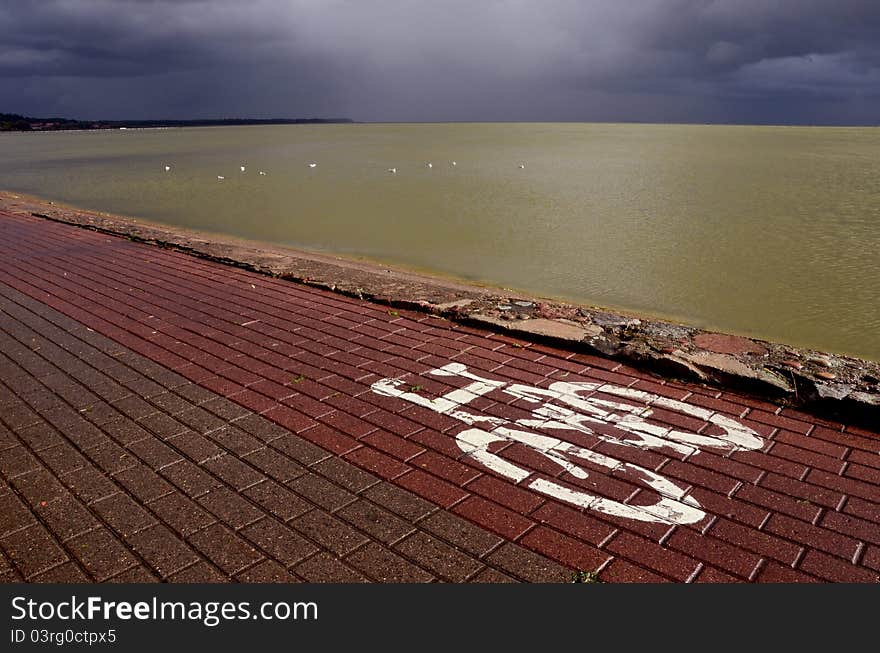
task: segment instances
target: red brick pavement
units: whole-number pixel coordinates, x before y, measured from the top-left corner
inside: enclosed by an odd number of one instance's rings
[[[409,312],[387,308],[41,219],[0,215],[0,497],[0,575],[9,580],[342,580],[413,581],[566,580],[574,570],[595,571],[606,581],[875,581],[880,567],[880,443],[876,432],[822,420],[745,396],[659,379],[607,360],[533,344]],[[761,436],[754,451],[620,446],[616,426],[602,422],[564,437],[590,453],[576,463],[587,473],[580,479],[535,447],[502,440],[487,449],[528,472],[517,484],[456,445],[456,435],[466,428],[460,420],[396,396],[381,396],[370,387],[382,378],[403,378],[402,389],[429,400],[467,385],[469,381],[428,372],[458,362],[479,377],[547,389],[554,382],[608,384],[674,399],[710,412],[689,414],[657,404],[647,421],[656,428],[718,436],[717,415],[733,419]],[[699,520],[646,520],[571,504],[530,488],[535,479],[628,506],[650,506],[664,498],[643,481],[650,472],[666,478],[700,506]],[[469,413],[499,420],[534,419],[532,402],[497,389],[467,403]],[[622,401],[598,386],[590,401]],[[612,471],[602,462],[609,456],[622,463]],[[640,466],[642,481],[622,464]]]

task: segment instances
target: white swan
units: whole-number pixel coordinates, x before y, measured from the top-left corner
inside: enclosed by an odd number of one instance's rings
[[[171,166],[169,165],[165,165],[164,168],[166,172],[169,172],[171,170]]]
[[[310,163],[307,165],[311,168],[314,168],[318,165],[315,163]]]

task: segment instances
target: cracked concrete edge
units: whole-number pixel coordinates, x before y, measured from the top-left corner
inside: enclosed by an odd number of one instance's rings
[[[180,228],[94,211],[87,211],[12,192],[0,191],[0,209],[9,213],[39,217],[180,251],[195,256],[393,307],[412,309],[533,341],[616,360],[659,375],[747,393],[780,404],[876,428],[880,421],[880,363],[733,335],[715,333],[677,323],[529,296],[521,293],[392,268],[385,265]]]

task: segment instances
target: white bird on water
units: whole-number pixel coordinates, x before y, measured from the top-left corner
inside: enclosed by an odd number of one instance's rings
[[[245,172],[246,169],[244,165],[241,165],[240,167],[240,171],[243,172]]]
[[[395,167],[393,168],[389,168],[388,171],[389,172],[393,174],[396,174],[397,172],[397,168]]]
[[[310,163],[307,165],[311,168],[315,168],[317,165],[317,164],[313,162],[314,163]]]
[[[520,169],[524,169],[525,167],[526,166],[522,163],[520,163],[519,166]]]
[[[428,162],[426,165],[427,168],[433,168],[432,163]]]
[[[164,168],[166,172],[169,172],[171,170],[171,166],[169,165],[165,165]]]
[[[264,171],[259,171],[259,175],[264,176],[266,175],[266,172]]]
[[[226,178],[223,176],[218,175],[217,178],[219,180],[223,180]]]
[[[451,164],[453,166],[457,166],[457,162],[456,161],[452,161]]]

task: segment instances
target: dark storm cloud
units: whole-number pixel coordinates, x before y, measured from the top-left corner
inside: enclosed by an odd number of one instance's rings
[[[341,115],[368,120],[646,120],[761,122],[876,122],[880,97],[880,3],[875,0],[395,0],[253,0],[249,1],[53,0],[38,2],[0,2],[0,110],[91,117],[276,116]]]

